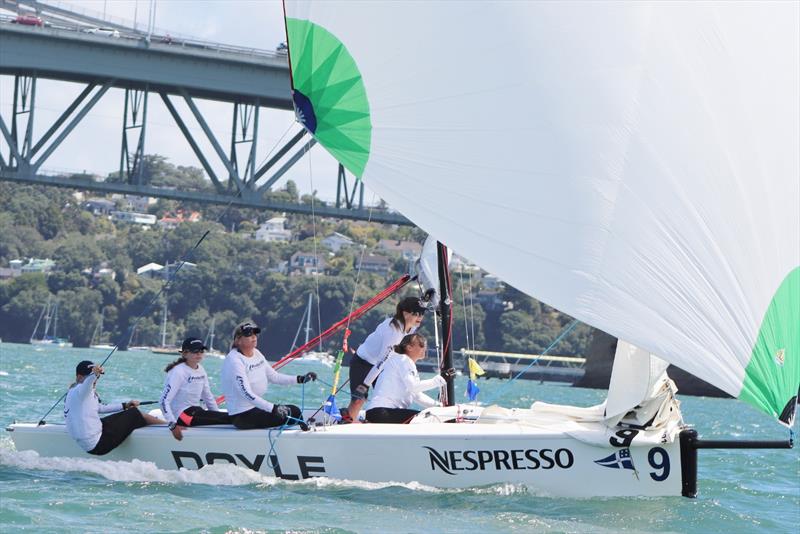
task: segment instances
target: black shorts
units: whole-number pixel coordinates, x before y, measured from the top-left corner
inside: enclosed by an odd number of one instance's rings
[[[104,455],[110,452],[118,446],[136,429],[146,426],[147,424],[141,412],[136,408],[131,408],[101,419],[102,427],[102,431],[100,439],[97,444],[89,453],[95,455]]]
[[[191,406],[183,411],[178,417],[176,425],[193,427],[198,426],[225,424],[231,424],[231,417],[227,412],[213,411],[206,410],[198,406]]]
[[[409,422],[411,418],[412,418],[420,412],[418,410],[394,408],[377,407],[371,409],[366,412],[366,420],[371,423],[387,423],[404,424]]]
[[[349,372],[351,399],[351,403],[353,400],[366,399],[369,393],[365,393],[363,397],[357,394],[356,389],[358,386],[363,384],[367,376],[374,366],[356,354],[352,356],[350,363]]]
[[[234,415],[230,416],[232,424],[237,428],[242,430],[262,428],[270,428],[280,426],[287,423],[287,420],[265,411],[259,408],[251,408],[253,409]],[[287,405],[290,409],[292,419],[287,424],[296,424],[302,420],[302,413],[299,407],[292,405]]]

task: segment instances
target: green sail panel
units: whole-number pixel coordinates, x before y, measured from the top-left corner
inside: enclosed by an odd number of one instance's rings
[[[800,382],[800,266],[791,271],[779,287],[764,317],[750,361],[745,370],[745,378],[741,394],[739,398],[774,416],[787,426],[792,425]]]
[[[309,21],[292,18],[286,18],[293,85],[293,97],[297,116],[303,124],[326,149],[356,177],[361,178],[369,158],[372,135],[372,127],[369,104],[360,71],[344,44],[326,29]]]

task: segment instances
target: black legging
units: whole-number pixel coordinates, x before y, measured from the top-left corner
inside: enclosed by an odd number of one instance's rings
[[[366,420],[371,423],[390,423],[399,424],[408,423],[410,419],[417,415],[419,412],[418,410],[395,408],[376,407],[371,409],[366,412]]]
[[[292,418],[288,421],[271,413],[258,408],[253,408],[247,411],[231,416],[232,423],[236,428],[241,429],[269,428],[288,424],[299,424],[302,420],[302,413],[299,407],[292,405],[287,405],[290,409]]]
[[[213,411],[206,410],[198,406],[191,406],[183,411],[178,417],[177,424],[181,426],[189,426],[193,427],[198,426],[225,424],[231,424],[231,417],[227,412]],[[184,415],[189,417],[180,417]],[[188,418],[188,424],[186,420]]]

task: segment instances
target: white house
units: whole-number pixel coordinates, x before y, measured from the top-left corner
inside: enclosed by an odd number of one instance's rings
[[[335,253],[338,253],[342,248],[346,248],[354,245],[355,243],[352,239],[338,232],[334,232],[321,240],[321,243]]]
[[[285,225],[287,221],[287,217],[274,217],[265,222],[256,230],[255,235],[256,240],[267,242],[287,242],[291,240],[292,236],[291,230],[286,229]]]
[[[112,220],[132,224],[139,224],[145,226],[151,226],[155,224],[157,220],[155,215],[142,213],[123,211],[112,211],[111,216]]]
[[[159,278],[163,277],[163,272],[164,266],[156,263],[151,262],[138,268],[135,273],[139,276],[146,276],[152,278]]]
[[[327,265],[325,259],[311,252],[305,252],[297,251],[291,257],[289,263],[290,269],[292,273],[301,273],[306,275],[319,274],[323,274]]]

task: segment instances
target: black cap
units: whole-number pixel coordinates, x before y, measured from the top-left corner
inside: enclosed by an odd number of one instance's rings
[[[253,323],[248,321],[241,324],[237,327],[234,333],[234,337],[249,336],[255,334],[260,334],[261,330],[258,326]]]
[[[181,348],[181,352],[195,352],[208,350],[208,348],[204,345],[203,341],[197,338],[190,337],[184,340]]]
[[[95,365],[92,361],[85,360],[79,363],[76,368],[76,375],[87,376],[91,374],[92,370]]]

